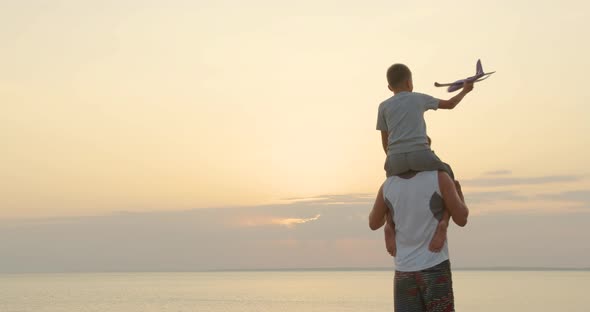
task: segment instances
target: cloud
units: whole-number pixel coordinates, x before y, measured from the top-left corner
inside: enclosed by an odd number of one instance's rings
[[[372,203],[375,197],[375,194],[365,193],[353,193],[351,194],[331,194],[321,195],[310,197],[298,197],[288,198],[282,199],[285,201],[297,203],[308,204],[317,204],[332,205],[339,204]]]
[[[497,171],[493,171],[485,172],[484,175],[508,175],[512,174],[512,171],[508,170],[495,170]]]
[[[466,202],[470,204],[473,203],[477,204],[498,202],[499,201],[525,201],[530,199],[530,197],[519,193],[515,191],[484,191],[480,192],[465,192]]]
[[[310,218],[286,218],[266,216],[260,217],[251,217],[251,216],[240,219],[237,223],[242,226],[254,227],[259,226],[278,225],[285,226],[292,229],[295,225],[304,224],[309,222],[316,221],[321,217],[320,213],[315,216]]]
[[[237,268],[342,267],[367,266],[388,266],[391,260],[384,251],[382,231],[369,231],[367,218],[376,194],[354,193],[350,194],[329,194],[310,197],[289,198],[280,204],[245,207],[235,207],[152,212],[127,212],[100,216],[11,220],[0,220],[0,272],[125,271],[184,271]],[[523,266],[577,265],[581,260],[590,257],[590,249],[582,250],[577,247],[584,244],[585,231],[590,224],[590,191],[579,183],[562,183],[560,193],[551,185],[551,193],[542,191],[545,187],[524,188],[512,186],[522,183],[542,184],[560,181],[579,181],[581,176],[510,177],[507,173],[495,173],[482,178],[469,180],[472,186],[492,186],[472,190],[464,188],[471,214],[467,232],[453,228],[450,232],[456,263],[468,266],[483,266],[487,264],[508,263]],[[498,244],[510,250],[510,254],[493,252]],[[566,257],[556,257],[541,263],[547,254],[574,255]],[[465,237],[453,237],[452,230],[470,234]],[[541,230],[530,232],[529,227],[538,226]],[[509,186],[503,190],[495,186]],[[474,247],[482,252],[473,253]]]
[[[556,193],[551,193],[538,195],[544,200],[557,201],[573,202],[582,205],[586,205],[590,207],[590,190],[576,190],[572,191],[568,191]]]
[[[130,213],[96,217],[67,218],[65,223],[58,219],[53,222],[0,222],[0,272],[154,271],[184,271],[242,268],[356,267],[382,267],[391,265],[391,259],[385,252],[382,231],[369,231],[367,217],[370,208],[363,204],[326,206],[322,205],[301,205],[296,203],[284,205],[146,213]],[[466,228],[451,227],[449,234],[455,263],[465,266],[481,266],[499,264],[550,266],[554,265],[573,266],[590,257],[590,249],[578,248],[585,243],[585,230],[590,226],[590,213],[547,215],[521,214],[506,214],[472,215]],[[268,226],[243,226],[230,222],[250,216],[260,216]],[[497,253],[497,245],[510,252]],[[550,259],[545,255],[559,255]]]
[[[318,220],[320,216],[322,215],[318,214],[314,217],[301,219],[303,218],[279,218],[273,219],[273,224],[284,225],[288,227],[291,227],[298,224],[302,224]]]
[[[466,186],[481,187],[489,187],[512,186],[533,185],[537,185],[580,181],[585,177],[577,175],[557,175],[553,176],[529,177],[512,177],[490,178],[485,177],[481,178],[469,179],[461,180],[461,183]]]
[[[364,204],[327,206],[293,203],[289,204],[230,208],[200,209],[180,211],[129,213],[91,217],[57,218],[40,222],[21,220],[0,221],[0,253],[4,255],[0,261],[0,272],[127,271],[187,271],[232,268],[255,268],[317,266],[345,266],[368,265],[382,254],[374,253],[374,257],[347,258],[347,251],[333,244],[339,241],[361,240],[370,242],[376,237],[367,224],[368,207]]]
[[[492,214],[521,213],[557,214],[584,211],[590,207],[590,190],[577,190],[571,191],[572,187],[579,187],[584,184],[585,175],[561,175],[530,177],[511,176],[511,172],[507,170],[498,170],[485,173],[483,177],[463,180],[464,191],[466,199],[469,205],[476,205],[478,213]],[[568,190],[562,192],[552,193],[556,188]],[[470,190],[475,187],[475,191]],[[550,187],[544,185],[551,185]]]

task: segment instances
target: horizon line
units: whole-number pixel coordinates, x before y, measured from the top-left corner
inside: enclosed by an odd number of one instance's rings
[[[62,271],[33,271],[11,272],[0,272],[0,275],[37,274],[98,274],[102,273],[106,274],[113,273],[207,273],[240,272],[330,272],[377,271],[395,271],[395,267],[328,267],[324,268],[318,267],[311,267],[309,268],[253,268],[215,269],[193,270],[102,270],[90,270],[86,271],[82,270]],[[536,271],[590,271],[590,267],[531,267],[492,266],[488,267],[462,267],[452,268],[453,271],[523,271],[527,272]]]

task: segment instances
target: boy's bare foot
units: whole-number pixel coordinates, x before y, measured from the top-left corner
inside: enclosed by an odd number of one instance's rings
[[[443,219],[439,223],[431,241],[429,246],[429,250],[432,252],[440,252],[442,249],[446,240],[447,235],[448,221],[447,221]]]

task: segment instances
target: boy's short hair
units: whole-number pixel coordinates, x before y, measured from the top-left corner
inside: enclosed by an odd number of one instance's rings
[[[402,64],[394,64],[388,68],[386,76],[389,86],[393,87],[397,87],[407,80],[411,78],[412,75],[410,69],[406,65]]]

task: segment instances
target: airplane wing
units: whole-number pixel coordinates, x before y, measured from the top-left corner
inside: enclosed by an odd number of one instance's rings
[[[486,73],[482,75],[474,76],[470,77],[466,79],[459,80],[452,83],[440,83],[436,82],[434,83],[435,87],[448,87],[447,91],[449,92],[453,92],[462,88],[465,81],[470,81],[477,82],[482,81],[490,77],[491,74],[496,73],[494,72],[490,72],[490,73]]]

